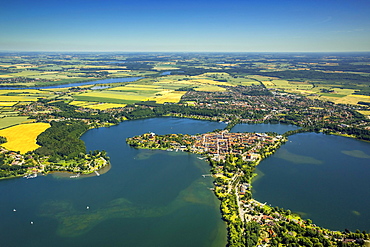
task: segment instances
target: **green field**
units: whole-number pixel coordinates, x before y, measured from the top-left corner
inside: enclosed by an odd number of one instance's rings
[[[29,122],[28,117],[20,116],[17,116],[13,117],[4,117],[0,118],[0,129],[3,129],[12,126],[27,122]]]
[[[116,108],[124,107],[127,105],[125,104],[121,104],[107,103],[103,103],[84,101],[75,101],[77,100],[73,101],[69,104],[74,105],[80,107],[88,108],[92,109],[107,110],[105,109]]]
[[[101,90],[82,93],[73,95],[73,99],[78,101],[123,104],[130,104],[142,101],[155,101],[158,103],[162,103],[169,102],[176,103],[180,101],[182,95],[183,95],[187,92],[181,90],[184,88],[193,88],[197,91],[215,92],[216,91],[225,91],[226,89],[220,86],[233,86],[233,83],[238,83],[234,80],[242,80],[239,78],[235,79],[226,73],[208,73],[197,76],[177,75],[168,75],[155,78],[147,78],[122,86],[121,85]],[[250,81],[250,79],[242,78],[245,81]],[[90,107],[86,105],[85,107]]]
[[[257,85],[261,84],[270,89],[274,88],[293,93],[299,93],[314,98],[332,101],[336,103],[345,103],[356,104],[360,101],[369,102],[368,94],[370,90],[368,86],[370,70],[366,68],[370,63],[367,57],[359,59],[355,57],[351,60],[348,68],[347,58],[340,57],[334,61],[329,61],[324,57],[316,57],[303,62],[297,62],[293,59],[277,56],[273,59],[264,56],[254,57],[235,55],[214,55],[210,54],[206,56],[173,54],[160,55],[146,54],[120,54],[50,55],[40,54],[39,55],[3,56],[0,63],[0,81],[2,86],[41,86],[98,80],[108,78],[139,76],[144,78],[133,83],[117,85],[111,84],[111,89],[82,93],[71,92],[63,95],[59,92],[65,92],[69,89],[58,89],[12,92],[5,90],[0,90],[0,107],[35,101],[39,98],[57,98],[65,100],[80,100],[86,102],[96,102],[92,105],[87,103],[84,107],[103,109],[110,106],[96,103],[125,104],[149,100],[154,100],[158,103],[171,102],[177,103],[185,91],[192,90],[210,92],[225,91],[225,87]],[[163,71],[173,71],[168,75],[159,75]],[[364,95],[353,95],[355,91]]]
[[[96,102],[106,103],[123,104],[132,104],[140,101],[142,100],[131,100],[127,99],[109,98],[101,97],[87,96],[83,96],[77,95],[79,96],[74,96],[74,99],[81,101]]]

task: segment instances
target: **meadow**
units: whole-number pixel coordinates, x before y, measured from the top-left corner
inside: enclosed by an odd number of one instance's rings
[[[331,101],[337,104],[352,104],[354,105],[361,101],[364,102],[370,103],[370,96],[360,95],[345,95],[338,97],[327,95],[323,95],[325,96],[321,96],[320,99],[325,100]]]
[[[45,131],[51,125],[47,123],[31,123],[29,124],[22,124],[0,130],[0,136],[6,136],[7,142],[2,144],[3,147],[9,150],[18,151],[23,154],[27,152],[35,150],[40,146],[36,144],[36,139],[38,135]]]
[[[85,101],[98,102],[107,103],[126,104],[130,104],[141,101],[148,101],[151,95],[128,91],[129,92],[117,91],[110,91],[106,90],[104,91],[95,91],[84,93],[78,95],[74,95],[73,98],[80,101]]]
[[[18,102],[33,102],[38,100],[38,98],[53,97],[55,93],[46,90],[28,89],[22,89],[20,90],[0,90],[0,106],[5,106],[6,104],[10,105],[13,104],[13,105],[17,103]]]
[[[56,97],[63,100],[76,101],[81,101],[85,103],[73,103],[87,108],[103,110],[147,100],[163,103],[167,102],[176,103],[187,90],[192,90],[208,92],[217,92],[226,91],[225,87],[238,86],[263,85],[267,88],[274,88],[293,93],[299,93],[314,98],[341,103],[357,104],[358,101],[370,102],[368,97],[355,95],[353,90],[346,90],[342,81],[325,80],[326,76],[330,79],[333,74],[338,74],[338,78],[345,73],[339,58],[335,63],[329,63],[321,58],[316,58],[308,63],[301,62],[296,63],[294,59],[280,58],[271,59],[263,56],[254,57],[213,55],[206,56],[171,54],[162,55],[146,54],[117,54],[51,55],[27,56],[3,56],[0,63],[0,79],[3,85],[20,85],[24,86],[45,85],[97,80],[107,78],[136,76],[147,77],[133,83],[119,86],[113,85],[108,89],[78,93],[66,94],[62,96],[55,95],[57,91],[64,92],[69,89],[54,89],[39,91],[23,90],[19,92],[0,90],[0,107],[10,107],[19,103],[35,102],[39,98]],[[310,79],[310,76],[302,77],[307,72],[317,73],[313,76],[322,75],[316,69],[321,66],[324,73],[324,79]],[[362,61],[355,60],[351,65],[363,67],[369,64]],[[243,72],[245,67],[256,69],[262,74]],[[365,69],[350,72],[368,76]],[[333,93],[325,93],[325,89],[329,90],[333,88],[344,88],[343,90],[338,89]],[[6,112],[8,116],[13,115],[10,110]],[[17,79],[10,83],[7,79]],[[311,70],[310,66],[315,66],[315,69]],[[18,78],[27,78],[23,80]]]
[[[127,105],[125,104],[104,103],[100,103],[84,101],[73,101],[69,104],[74,105],[80,107],[93,109],[104,110],[112,108],[117,108],[124,107]]]
[[[144,88],[140,85],[136,87],[132,86],[111,88],[107,90],[88,92],[72,96],[75,100],[89,102],[96,102],[118,104],[130,104],[142,101],[155,101],[159,103],[171,102],[176,103],[181,99],[181,96],[186,93],[182,91],[177,91],[166,89],[161,89],[154,87],[144,86]]]
[[[251,75],[253,76],[249,76],[249,77],[259,81],[267,88],[275,88],[284,90],[290,92],[296,92],[300,90],[309,90],[313,88],[313,84],[306,82],[291,81],[279,79],[279,78],[263,76],[255,75]]]
[[[15,116],[13,117],[4,117],[0,118],[0,129],[3,129],[12,126],[16,125],[30,121],[34,121],[32,120],[28,120],[28,117],[22,116]]]
[[[287,92],[301,94],[307,96],[311,98],[334,102],[334,103],[339,104],[351,104],[356,105],[360,101],[370,103],[370,96],[354,94],[357,90],[340,87],[336,84],[321,84],[320,82],[314,81],[310,82],[310,81],[303,82],[295,81],[291,81],[274,78],[275,77],[257,76],[253,75],[248,77],[255,79],[259,81],[267,88],[272,88],[281,89]]]
[[[161,104],[168,102],[171,103],[177,103],[186,92],[185,90],[180,90],[183,88],[192,88],[197,91],[215,92],[216,91],[225,91],[226,89],[220,86],[236,86],[232,83],[227,81],[227,78],[231,79],[232,77],[226,73],[208,73],[197,76],[177,75],[168,75],[155,78],[147,78],[122,86],[113,87],[97,91],[96,90],[73,95],[74,100],[86,102],[94,102],[118,104],[130,104],[142,101],[155,101]],[[222,78],[226,81],[219,81],[215,78]],[[85,105],[89,107],[87,103]]]

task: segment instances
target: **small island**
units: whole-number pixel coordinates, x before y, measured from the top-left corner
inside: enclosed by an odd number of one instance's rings
[[[176,152],[181,151],[189,152],[203,155],[208,161],[211,167],[211,175],[214,179],[214,193],[221,202],[220,209],[223,220],[227,223],[228,233],[228,246],[283,246],[323,246],[361,246],[368,242],[369,233],[357,231],[357,233],[333,231],[317,226],[309,219],[304,219],[288,210],[277,207],[272,207],[264,203],[260,203],[252,198],[252,180],[255,175],[254,171],[256,166],[265,158],[275,152],[287,139],[286,135],[279,135],[275,133],[230,133],[226,129],[213,132],[194,135],[176,134],[157,135],[153,133],[148,133],[130,138],[126,140],[129,145],[136,148],[151,149],[157,149]]]

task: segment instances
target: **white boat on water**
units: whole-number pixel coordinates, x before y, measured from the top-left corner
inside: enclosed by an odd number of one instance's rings
[[[34,174],[29,174],[24,176],[24,178],[31,179],[32,178],[36,178],[37,177],[37,173],[32,173]]]

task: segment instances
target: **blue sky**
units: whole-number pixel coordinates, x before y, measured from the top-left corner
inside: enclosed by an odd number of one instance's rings
[[[7,1],[3,0],[0,6],[0,51],[132,51],[197,52],[201,51],[210,52],[315,52],[370,51],[370,0],[365,0],[223,0],[196,0],[180,1],[158,0],[62,0],[17,0]]]

